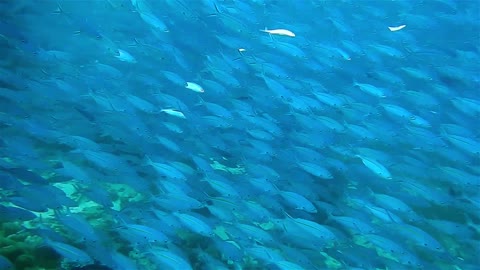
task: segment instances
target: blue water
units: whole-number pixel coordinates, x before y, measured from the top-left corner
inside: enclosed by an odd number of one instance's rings
[[[480,6],[478,1],[287,1],[156,0],[44,1],[2,1],[0,12],[0,269],[239,269],[478,269],[480,248],[480,129]]]

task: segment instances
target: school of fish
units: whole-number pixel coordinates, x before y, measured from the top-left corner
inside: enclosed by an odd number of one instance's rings
[[[480,2],[447,0],[407,1],[149,0],[109,0],[87,1],[50,0],[34,1],[0,1],[0,269],[220,270],[225,269],[315,270],[324,269],[478,269],[480,262],[480,50]]]

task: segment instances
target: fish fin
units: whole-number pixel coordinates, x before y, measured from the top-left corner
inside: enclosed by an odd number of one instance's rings
[[[205,102],[202,97],[198,96],[199,100],[200,101],[193,105],[196,106],[200,106],[204,105]]]

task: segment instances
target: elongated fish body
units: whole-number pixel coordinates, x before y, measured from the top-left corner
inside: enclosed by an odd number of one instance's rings
[[[384,92],[383,89],[382,89],[370,84],[358,83],[354,83],[354,86],[358,87],[360,90],[370,95],[381,98],[387,97],[386,96]]]
[[[204,93],[205,92],[203,88],[199,85],[195,83],[191,82],[186,82],[185,87],[186,88],[191,90],[195,92],[202,93]]]
[[[307,162],[301,162],[297,164],[300,165],[298,166],[306,172],[312,175],[322,179],[332,179],[333,177],[331,173],[325,168],[315,164]]]
[[[315,213],[318,211],[317,210],[313,204],[307,199],[301,195],[293,192],[285,191],[280,191],[280,195],[291,205],[296,209],[302,210],[306,211],[310,213]]]
[[[137,62],[135,58],[129,53],[123,50],[119,49],[117,49],[118,55],[115,55],[115,57],[121,61],[127,62],[130,63],[135,63]]]
[[[161,112],[163,112],[169,115],[174,116],[180,118],[186,119],[185,115],[180,111],[173,109],[162,109]]]
[[[208,237],[213,236],[213,231],[211,227],[206,223],[200,219],[194,216],[186,214],[178,213],[174,213],[175,216],[179,219],[182,224],[191,230],[201,235],[206,236]]]
[[[90,255],[85,252],[82,250],[71,245],[60,242],[52,241],[53,240],[48,240],[47,239],[46,244],[53,249],[65,259],[68,261],[77,263],[80,265],[86,265],[93,262],[93,260]]]
[[[263,29],[265,30],[260,30],[260,31],[268,33],[273,35],[277,35],[293,37],[297,36],[291,31],[286,29]]]
[[[394,32],[399,31],[406,27],[406,25],[398,25],[400,26],[396,26],[388,27],[391,32]]]
[[[356,157],[360,158],[363,164],[371,171],[378,176],[382,178],[387,180],[392,179],[392,177],[390,173],[387,168],[386,168],[381,164],[377,161],[375,159],[364,156],[356,155]]]

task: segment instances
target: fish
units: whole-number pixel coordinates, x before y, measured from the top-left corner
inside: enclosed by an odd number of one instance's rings
[[[202,88],[203,87],[197,84],[192,82],[186,82],[185,87],[186,88],[191,90],[195,92],[202,93],[203,93],[206,91]]]
[[[82,239],[86,241],[96,242],[100,240],[100,238],[95,230],[95,228],[91,225],[89,221],[85,220],[82,216],[69,213],[61,213],[58,209],[55,213],[57,220],[66,228],[71,232],[72,232]]]
[[[119,49],[117,49],[117,54],[119,54],[114,56],[121,61],[131,63],[135,63],[137,62],[135,58],[129,53],[123,50]]]
[[[14,269],[14,266],[12,262],[10,262],[10,260],[2,255],[0,255],[0,269],[6,269],[4,270]]]
[[[361,159],[363,164],[370,170],[375,174],[383,178],[388,180],[392,179],[392,176],[388,169],[376,160],[372,158],[366,157],[367,156],[356,155],[356,157]]]
[[[159,265],[166,268],[167,269],[173,269],[177,267],[179,267],[182,269],[188,270],[192,270],[193,269],[189,261],[179,254],[178,254],[174,251],[170,251],[169,249],[161,248],[154,248],[149,252],[153,257],[154,261]]]
[[[400,1],[375,1],[352,6],[344,1],[326,1],[111,0],[105,1],[66,1],[37,5],[32,1],[0,1],[0,219],[5,246],[1,246],[0,267],[84,269],[90,268],[141,269],[474,269],[478,262],[478,233],[480,133],[477,128],[480,115],[480,88],[478,34],[478,1],[431,0],[415,5]],[[53,254],[46,261],[36,250]]]
[[[285,29],[270,29],[264,28],[266,29],[260,30],[260,31],[271,34],[272,35],[278,35],[291,37],[295,37],[296,35],[292,31]]]
[[[370,95],[381,98],[385,98],[386,97],[385,92],[384,90],[375,86],[370,84],[360,83],[355,82],[354,85],[355,86],[359,88],[362,91]]]
[[[12,207],[0,205],[0,211],[1,215],[0,220],[2,220],[2,222],[20,221],[24,221],[33,220],[37,218],[36,214],[26,209],[17,207]]]
[[[306,269],[301,266],[292,262],[283,260],[282,260],[274,263],[274,265],[278,267],[279,269],[284,270],[290,269],[293,270],[301,270]]]
[[[74,246],[60,242],[53,241],[46,238],[45,243],[46,245],[51,248],[65,259],[68,261],[75,263],[81,266],[84,266],[93,263],[93,259],[92,258],[89,254],[82,250]]]
[[[161,109],[160,111],[169,115],[179,118],[186,119],[186,117],[183,113],[183,112],[180,111],[175,109]]]
[[[392,32],[395,32],[401,30],[407,26],[404,24],[401,25],[397,26],[392,26],[387,28]]]
[[[329,179],[333,179],[333,175],[331,174],[329,170],[321,166],[308,162],[302,162],[298,163],[298,165],[301,169],[314,176],[319,178],[328,180]]]
[[[303,210],[310,213],[317,213],[317,210],[313,203],[308,200],[308,199],[297,193],[288,191],[279,191],[280,196],[290,205],[299,210]]]
[[[145,225],[139,224],[125,224],[120,226],[117,230],[121,232],[121,234],[132,240],[134,245],[135,244],[141,243],[145,241],[149,243],[167,243],[169,240],[167,236],[162,232],[154,228]]]
[[[210,225],[209,225],[203,221],[199,218],[192,215],[175,212],[173,215],[178,218],[181,223],[186,227],[194,232],[204,236],[211,237],[214,235],[213,230]]]

